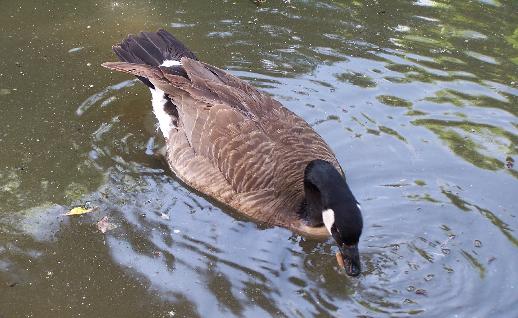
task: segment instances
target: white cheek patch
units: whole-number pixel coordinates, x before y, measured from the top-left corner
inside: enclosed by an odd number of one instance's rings
[[[322,212],[323,221],[325,226],[330,234],[331,234],[331,229],[335,221],[335,215],[333,210],[331,209],[327,209]]]
[[[164,60],[164,62],[159,66],[169,67],[173,66],[177,66],[182,65],[180,61],[172,60]]]

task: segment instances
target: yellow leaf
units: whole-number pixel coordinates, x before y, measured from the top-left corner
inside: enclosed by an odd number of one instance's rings
[[[65,214],[63,215],[71,216],[76,215],[80,215],[92,212],[95,209],[91,209],[93,208],[88,209],[81,207],[75,207]]]

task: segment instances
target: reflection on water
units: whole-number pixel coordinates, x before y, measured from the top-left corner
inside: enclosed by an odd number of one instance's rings
[[[516,210],[518,143],[518,52],[517,3],[510,1],[434,1],[350,2],[330,1],[267,1],[257,6],[251,1],[189,1],[141,3],[133,1],[5,3],[1,14],[2,23],[0,72],[0,142],[4,156],[0,156],[0,287],[0,317],[111,316],[195,317],[199,316],[278,317],[362,317],[517,316],[515,262],[518,248]],[[146,88],[127,76],[106,72],[98,64],[115,58],[109,48],[128,33],[160,28],[171,30],[207,62],[219,66],[267,91],[308,121],[327,140],[346,169],[349,183],[362,203],[366,227],[360,244],[364,274],[357,279],[347,277],[337,266],[332,242],[310,240],[280,228],[265,228],[209,202],[178,183],[158,154],[164,140],[157,134]],[[97,211],[75,219],[62,216],[72,206],[86,204],[98,207]],[[116,227],[103,235],[97,228],[97,222],[105,217]]]
[[[489,125],[465,121],[453,121],[429,119],[413,120],[413,124],[425,126],[436,134],[440,139],[444,141],[453,152],[463,159],[480,168],[491,170],[495,170],[504,169],[512,175],[518,178],[518,171],[509,166],[504,163],[505,158],[518,154],[518,136],[511,133],[498,127]]]

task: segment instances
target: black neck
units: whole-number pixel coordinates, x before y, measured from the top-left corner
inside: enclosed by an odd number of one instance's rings
[[[305,197],[301,209],[301,216],[310,226],[317,226],[323,224],[322,215],[322,211],[334,205],[336,200],[342,200],[346,199],[355,200],[347,184],[345,179],[337,170],[333,165],[326,161],[322,160],[313,160],[306,166],[304,177],[304,183]]]

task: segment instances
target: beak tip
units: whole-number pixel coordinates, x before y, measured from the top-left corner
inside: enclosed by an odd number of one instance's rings
[[[361,273],[361,268],[360,259],[357,246],[354,246],[346,248],[341,248],[342,263],[346,266],[343,266],[347,275],[353,277],[358,277]]]

